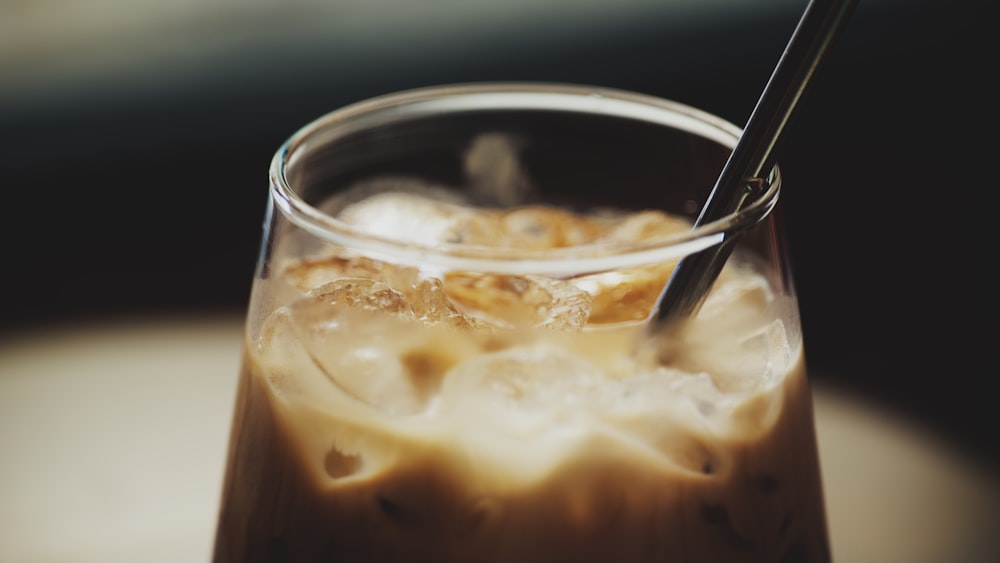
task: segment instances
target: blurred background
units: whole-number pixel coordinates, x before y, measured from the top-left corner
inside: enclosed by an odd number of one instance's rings
[[[390,91],[433,84],[485,80],[524,80],[574,82],[629,89],[685,102],[744,125],[806,4],[806,0],[504,0],[197,0],[0,0],[0,291],[0,338],[72,324],[170,313],[179,315],[240,314],[247,302],[266,200],[266,172],[273,151],[299,126],[339,106]],[[780,158],[786,182],[783,199],[813,379],[848,388],[910,418],[988,463],[996,463],[999,450],[990,385],[998,365],[987,351],[997,336],[995,299],[986,286],[995,237],[986,214],[995,177],[986,170],[995,105],[990,76],[996,67],[996,41],[987,41],[986,3],[970,0],[862,0],[791,126]]]

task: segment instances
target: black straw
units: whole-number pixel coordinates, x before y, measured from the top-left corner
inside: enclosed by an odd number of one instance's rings
[[[696,227],[737,212],[766,186],[775,164],[775,151],[781,136],[807,86],[857,3],[857,0],[811,0],[785,49],[722,172],[697,218]],[[657,316],[659,323],[667,323],[692,316],[696,313],[734,247],[736,235],[730,235],[716,246],[685,257],[678,264],[660,296]]]

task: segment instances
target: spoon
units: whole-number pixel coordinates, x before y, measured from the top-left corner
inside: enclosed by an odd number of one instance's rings
[[[795,29],[748,121],[695,223],[696,227],[737,212],[748,202],[753,201],[768,184],[768,177],[775,165],[775,149],[807,86],[852,12],[858,0],[811,0]],[[735,245],[736,234],[728,234],[719,245],[685,257],[678,263],[659,298],[654,323],[663,326],[686,319],[696,314]]]

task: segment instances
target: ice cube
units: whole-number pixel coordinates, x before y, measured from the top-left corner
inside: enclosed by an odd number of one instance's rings
[[[593,305],[589,321],[593,325],[624,323],[642,321],[649,317],[677,261],[665,261],[661,263],[580,276],[571,281],[577,286],[592,295]],[[650,210],[624,215],[607,215],[601,219],[601,228],[607,232],[596,239],[597,243],[624,243],[647,242],[691,229],[688,220],[658,211]]]
[[[464,272],[451,272],[445,275],[443,289],[451,301],[466,315],[497,327],[526,327],[541,326],[564,330],[576,330],[586,324],[590,311],[591,297],[585,292],[568,283],[535,276],[484,274]]]
[[[540,250],[582,245],[591,243],[604,233],[603,224],[594,219],[551,207],[531,206],[512,210],[503,214],[500,218],[500,225],[503,233],[504,247]]]
[[[504,425],[513,430],[524,430],[561,415],[589,413],[588,406],[598,402],[608,383],[608,379],[599,368],[579,356],[554,346],[537,345],[516,347],[473,357],[459,364],[446,374],[442,386],[442,405],[446,409],[473,413],[477,420]]]
[[[673,365],[688,370],[703,370],[711,373],[718,387],[726,393],[736,393],[755,389],[768,380],[773,369],[769,363],[772,357],[772,348],[780,342],[782,347],[788,348],[783,322],[775,318],[777,313],[771,306],[775,299],[766,278],[740,266],[727,266],[709,294],[696,316],[687,324],[672,358]]]
[[[314,288],[308,294],[309,299],[297,303],[296,312],[307,311],[313,313],[322,311],[321,316],[327,316],[323,313],[335,312],[342,307],[395,314],[406,317],[413,317],[413,308],[403,294],[384,283],[373,279],[345,277]],[[305,307],[303,304],[308,302],[318,306]],[[325,304],[329,308],[323,308],[321,304]]]
[[[413,274],[404,271],[396,272],[407,269],[360,256],[335,256],[305,260],[295,263],[285,269],[282,274],[291,284],[303,292],[308,292],[316,288],[343,278],[367,279],[392,285],[394,279]]]
[[[761,313],[775,298],[766,278],[753,272],[749,266],[738,264],[728,264],[722,271],[712,290],[707,296],[697,315],[699,322],[715,324],[715,329],[719,328],[718,322],[734,328],[750,326],[756,328],[761,326]]]
[[[795,358],[790,346],[783,321],[775,319],[765,327],[742,342],[740,348],[747,360],[740,363],[744,371],[738,383],[732,386],[741,390],[761,389],[777,381],[791,366]]]
[[[420,411],[425,406],[426,394],[409,376],[409,371],[400,358],[399,347],[407,342],[406,334],[411,331],[415,316],[412,308],[403,295],[383,283],[369,279],[343,278],[318,287],[290,307],[291,317],[297,337],[313,362],[340,388],[355,398],[392,414],[408,414]]]
[[[338,216],[339,219],[368,234],[401,242],[431,245],[449,241],[459,221],[463,220],[468,211],[451,203],[431,199],[423,195],[401,192],[387,192],[374,195],[344,208]]]
[[[603,240],[618,242],[641,242],[665,237],[690,230],[693,226],[687,219],[655,210],[648,210],[626,215],[618,219]]]
[[[653,370],[638,373],[616,382],[606,393],[594,412],[618,431],[655,451],[675,465],[690,471],[706,474],[717,472],[722,468],[724,461],[712,445],[712,428],[726,418],[719,415],[719,407],[726,401],[707,373],[688,373],[681,370],[661,366]]]
[[[648,318],[675,264],[671,262],[660,264],[623,269],[615,271],[581,276],[571,280],[574,285],[591,295],[593,304],[589,320],[590,324],[605,324],[624,323],[644,320]]]
[[[691,417],[698,418],[712,415],[720,397],[719,392],[710,376],[703,372],[691,372],[664,366],[659,366],[653,369],[640,371],[615,382],[599,405],[601,411],[614,417],[639,421],[651,421],[652,426],[671,426],[673,423],[664,423],[661,416],[686,418]]]
[[[426,323],[442,323],[460,328],[480,330],[489,328],[476,318],[465,314],[456,307],[449,298],[444,289],[443,282],[436,278],[418,279],[406,289],[406,293],[412,304],[415,315],[422,321]]]
[[[456,222],[449,240],[470,245],[509,249],[544,250],[588,244],[593,242],[606,233],[605,224],[598,219],[579,215],[553,207],[539,206],[526,206],[508,210],[480,210],[466,214]]]
[[[495,248],[506,246],[505,239],[506,235],[499,214],[495,211],[481,210],[475,213],[468,213],[456,218],[450,229],[443,237],[446,242],[471,246],[477,246]]]
[[[764,389],[778,380],[788,369],[794,360],[785,331],[783,322],[779,320],[773,321],[733,342],[731,346],[721,345],[718,338],[708,341],[700,339],[687,341],[683,357],[678,358],[677,363],[686,366],[697,366],[711,374],[716,387],[723,393],[744,393]]]
[[[416,268],[400,266],[359,256],[335,256],[298,262],[284,270],[284,276],[290,283],[304,293],[312,292],[313,296],[322,299],[345,298],[344,288],[331,292],[331,283],[338,282],[342,285],[350,281],[357,291],[378,283],[387,287],[379,286],[383,301],[382,306],[373,306],[379,310],[392,310],[384,306],[396,300],[397,313],[403,312],[408,318],[411,310],[413,317],[427,324],[443,324],[464,329],[489,331],[491,327],[480,320],[465,314],[452,303],[445,291],[441,279],[423,277]],[[409,306],[409,311],[401,304],[404,300]],[[367,299],[375,298],[373,293]]]
[[[421,411],[424,405],[423,392],[414,386],[398,356],[393,353],[392,347],[378,341],[347,347],[337,347],[324,346],[320,343],[312,342],[310,348],[313,358],[322,363],[324,372],[343,389],[355,397],[390,414],[411,414]]]
[[[295,323],[288,309],[279,309],[266,318],[262,324],[259,337],[254,351],[256,358],[272,389],[278,396],[288,396],[298,391],[301,386],[301,379],[316,374],[317,369],[297,335]]]

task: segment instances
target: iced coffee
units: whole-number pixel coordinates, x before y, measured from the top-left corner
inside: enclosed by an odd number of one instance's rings
[[[816,563],[829,561],[820,478],[796,302],[764,258],[741,250],[732,256],[698,314],[681,325],[659,327],[650,323],[658,297],[678,258],[659,253],[691,232],[690,218],[656,209],[566,208],[515,196],[507,206],[468,188],[386,177],[359,181],[315,204],[348,238],[306,244],[285,233],[302,229],[274,221],[250,311],[214,556],[214,562],[724,562]],[[521,189],[524,171],[501,165],[490,172],[508,194]],[[497,163],[510,156],[509,145],[490,152]],[[448,248],[447,260],[427,258],[433,248]],[[474,151],[464,153],[468,179]]]

